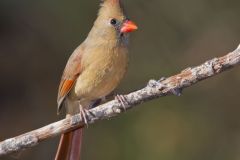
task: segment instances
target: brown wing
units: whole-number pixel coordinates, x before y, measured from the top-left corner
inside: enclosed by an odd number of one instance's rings
[[[77,78],[81,73],[82,72],[81,61],[83,53],[84,47],[81,45],[76,49],[70,57],[64,70],[59,87],[58,94],[57,102],[58,104],[58,113],[61,108],[64,100],[68,94],[71,90],[74,85]]]

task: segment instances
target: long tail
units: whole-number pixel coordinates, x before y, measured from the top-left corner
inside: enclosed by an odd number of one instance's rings
[[[58,148],[55,158],[55,160],[80,160],[81,148],[82,138],[83,132],[83,128],[81,128],[64,134],[62,134]]]

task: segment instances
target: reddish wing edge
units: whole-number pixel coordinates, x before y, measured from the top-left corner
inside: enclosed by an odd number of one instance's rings
[[[81,73],[82,70],[81,65],[81,61],[83,52],[83,48],[82,45],[76,49],[70,57],[64,70],[59,87],[58,94],[57,102],[58,104],[58,114],[62,106],[64,101],[66,97],[69,93],[74,85],[76,80]]]
[[[75,82],[75,80],[65,79],[63,79],[60,84],[59,90],[57,104],[58,102],[58,114],[60,110],[61,110],[63,102],[65,98],[68,94],[72,88]]]

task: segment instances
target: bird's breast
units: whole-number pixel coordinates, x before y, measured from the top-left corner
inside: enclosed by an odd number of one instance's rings
[[[112,92],[118,85],[124,76],[127,68],[128,62],[128,52],[127,48],[123,47],[113,48],[111,49],[102,47],[97,49],[89,50],[89,53],[84,55],[82,63],[84,68],[82,73],[78,78],[74,87],[71,94],[74,98],[80,99],[94,100],[105,96]]]

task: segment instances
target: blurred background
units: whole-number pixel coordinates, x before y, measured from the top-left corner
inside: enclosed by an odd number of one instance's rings
[[[236,160],[240,160],[240,103],[239,99],[240,91],[240,68],[236,68],[218,76],[202,82],[185,90],[182,97],[172,96],[158,99],[144,104],[135,109],[109,121],[102,121],[90,126],[85,131],[83,149],[83,160],[121,160],[125,159],[138,160]],[[67,60],[74,49],[84,40],[94,21],[99,7],[99,0],[43,0],[39,1],[25,0],[0,0],[0,7],[0,141],[43,126],[63,118],[65,113],[57,117],[56,110],[56,101],[57,91],[61,75]],[[206,60],[223,55],[235,49],[240,42],[240,32],[239,9],[240,1],[236,0],[131,0],[125,0],[124,4],[129,17],[138,24],[139,30],[131,35],[131,60],[128,74],[117,91],[119,93],[127,93],[133,90],[138,89],[146,85],[149,79],[169,76],[177,73],[183,69],[200,64]],[[46,141],[31,149],[24,151],[18,159],[23,160],[53,160],[60,137],[55,137]],[[11,160],[10,156],[0,157],[1,160]]]

